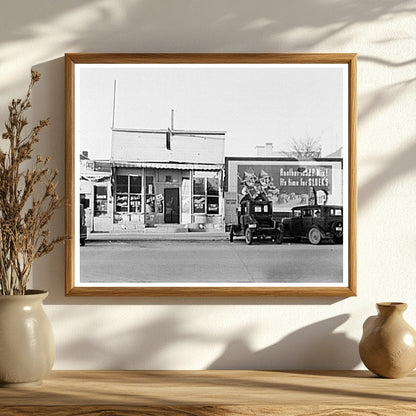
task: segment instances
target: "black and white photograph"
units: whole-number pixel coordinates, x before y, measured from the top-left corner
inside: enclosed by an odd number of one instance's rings
[[[72,68],[71,98],[69,122],[71,149],[68,163],[73,163],[73,175],[70,192],[72,204],[72,286],[76,288],[122,288],[160,290],[192,288],[242,290],[243,295],[256,288],[267,290],[313,288],[318,289],[351,289],[351,233],[351,162],[351,87],[350,58],[302,63],[295,61],[211,62],[200,55],[200,60],[190,63],[153,60],[99,63],[78,59]]]

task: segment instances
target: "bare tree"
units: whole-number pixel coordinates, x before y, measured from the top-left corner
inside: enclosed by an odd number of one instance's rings
[[[286,156],[295,158],[299,160],[311,160],[316,158],[320,158],[322,153],[322,146],[319,139],[307,136],[305,139],[300,139],[292,138],[289,150],[283,152]]]

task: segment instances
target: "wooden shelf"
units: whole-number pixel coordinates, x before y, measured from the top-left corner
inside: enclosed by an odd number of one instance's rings
[[[0,389],[0,414],[9,416],[16,415],[52,415],[56,416],[97,415],[135,415],[158,416],[185,415],[189,416],[228,415],[249,416],[274,415],[297,416],[311,415],[328,416],[380,415],[393,416],[416,415],[416,372],[403,379],[388,379],[378,378],[365,371],[160,371],[54,371],[39,387]]]

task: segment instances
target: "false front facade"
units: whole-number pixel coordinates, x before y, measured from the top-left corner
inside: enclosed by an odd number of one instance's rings
[[[111,155],[110,163],[112,167],[112,205],[113,229],[121,229],[140,230],[146,227],[157,227],[167,223],[185,230],[196,228],[211,230],[221,230],[223,226],[223,208],[222,189],[224,162],[224,148],[225,132],[213,131],[177,130],[170,129],[162,130],[127,129],[113,128]]]

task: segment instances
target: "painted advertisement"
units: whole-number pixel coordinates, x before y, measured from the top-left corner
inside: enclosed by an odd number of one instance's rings
[[[313,204],[324,205],[328,203],[337,204],[342,204],[342,162],[338,160],[317,160],[301,162],[287,159],[271,160],[263,160],[259,158],[243,159],[229,158],[226,165],[227,175],[226,211],[236,209],[242,197],[249,195],[254,199],[261,194],[269,199],[272,203],[274,212],[288,212],[295,206]],[[230,212],[226,212],[226,217],[233,214]]]
[[[242,197],[248,194],[254,198],[261,194],[265,194],[273,203],[273,208],[276,212],[280,208],[310,203],[309,199],[315,197],[316,192],[322,201],[327,196],[332,194],[332,166],[325,165],[309,166],[300,165],[296,166],[286,165],[265,165],[261,166],[245,165],[239,165],[238,170],[238,194]]]

